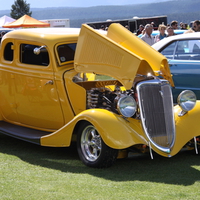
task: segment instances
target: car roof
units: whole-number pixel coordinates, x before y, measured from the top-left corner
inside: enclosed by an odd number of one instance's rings
[[[0,31],[5,31],[9,30],[13,30],[15,29],[5,28],[0,28]]]
[[[30,41],[35,41],[43,43],[48,43],[50,42],[56,44],[55,43],[67,40],[77,40],[80,30],[80,28],[26,28],[24,29],[19,29],[12,31],[8,32],[5,36],[5,40],[7,38],[16,39],[16,40],[20,39]]]
[[[157,50],[158,50],[167,44],[173,41],[180,40],[196,39],[200,39],[200,32],[197,32],[193,33],[189,33],[176,35],[168,37],[165,38],[159,41],[152,45],[153,48]]]
[[[6,32],[6,33],[15,29],[4,28],[0,28],[0,34],[2,32]]]
[[[9,38],[18,40],[22,39],[23,40],[31,41],[35,41],[43,43],[50,44],[50,43],[53,45],[59,42],[68,41],[73,41],[77,42],[78,37],[81,29],[79,28],[27,28],[23,29],[16,29],[13,31],[7,33],[4,38]],[[96,30],[100,33],[105,35],[106,33],[106,31],[98,30]]]

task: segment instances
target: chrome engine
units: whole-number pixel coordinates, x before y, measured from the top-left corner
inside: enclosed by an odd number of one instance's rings
[[[87,93],[87,109],[96,108],[101,108],[117,112],[116,110],[116,106],[119,99],[127,95],[133,95],[133,91],[132,90],[128,91],[121,91],[119,87],[115,87],[117,88],[113,91],[108,88],[104,87],[100,88],[91,88],[91,90],[88,90]]]

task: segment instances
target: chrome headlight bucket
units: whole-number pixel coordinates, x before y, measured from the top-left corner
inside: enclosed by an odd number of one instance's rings
[[[125,117],[131,117],[136,113],[137,109],[137,104],[134,98],[130,96],[125,96],[121,98],[120,98],[117,104],[117,108],[119,113]]]
[[[196,104],[196,96],[194,92],[190,90],[185,90],[183,91],[182,91],[179,95],[177,99],[177,101],[179,105],[182,109],[182,112],[178,115],[181,116],[182,116],[189,111],[193,109]]]

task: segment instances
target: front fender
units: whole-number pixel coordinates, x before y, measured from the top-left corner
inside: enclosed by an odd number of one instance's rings
[[[109,147],[119,149],[123,149],[131,146],[137,144],[147,144],[147,142],[143,136],[143,131],[140,123],[138,120],[130,119],[130,121],[126,120],[120,116],[109,111],[102,109],[91,109],[83,112],[78,116],[77,117],[81,119],[88,121],[93,124],[101,136],[103,140]]]
[[[83,121],[87,121],[94,125],[97,130],[101,136],[103,140],[109,147],[117,149],[123,149],[131,146],[135,144],[147,144],[147,142],[143,136],[143,131],[139,121],[138,120],[130,119],[130,121],[125,120],[120,116],[109,111],[102,109],[90,109],[84,111],[80,113],[71,121],[60,129],[53,133],[49,135],[45,136],[41,138],[41,145],[46,146],[69,146],[71,142],[72,135],[75,127],[78,122]]]
[[[195,137],[200,136],[200,101],[198,101],[197,100],[196,105],[193,110],[189,111],[188,113],[181,117],[178,116],[178,115],[181,110],[182,109],[178,106],[176,106],[174,110],[175,114],[176,133],[176,137],[174,146],[171,152],[171,155],[175,155],[186,143]]]

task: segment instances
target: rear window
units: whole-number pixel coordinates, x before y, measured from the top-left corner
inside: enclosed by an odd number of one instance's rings
[[[4,51],[4,59],[8,61],[13,61],[13,51],[12,46],[13,48],[13,44],[14,43],[10,42],[6,44]]]

